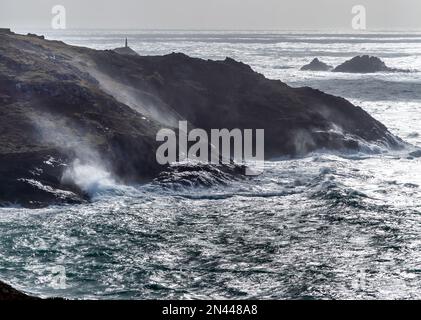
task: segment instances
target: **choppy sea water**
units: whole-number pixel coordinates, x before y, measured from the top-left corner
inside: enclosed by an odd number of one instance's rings
[[[229,182],[227,186],[216,185],[210,188],[179,188],[172,191],[159,183],[133,187],[115,185],[102,175],[95,175],[95,201],[87,205],[58,207],[36,210],[0,208],[0,278],[27,292],[44,296],[61,296],[71,298],[119,299],[206,298],[278,298],[378,298],[421,298],[421,157],[409,156],[410,150],[375,155],[355,154],[313,154],[301,159],[266,162],[264,174],[256,178]],[[411,33],[322,34],[315,32],[241,32],[85,31],[46,34],[48,38],[60,39],[72,44],[107,50],[122,45],[125,37],[129,37],[129,45],[141,54],[164,54],[176,51],[203,58],[222,59],[229,56],[249,64],[256,70],[270,78],[279,79],[293,86],[309,86],[346,98],[359,105],[387,126],[394,133],[415,146],[421,147],[421,34]],[[410,73],[383,73],[367,75],[303,72],[297,70],[316,56],[333,66],[359,54],[372,54],[380,57],[391,67],[414,70]]]

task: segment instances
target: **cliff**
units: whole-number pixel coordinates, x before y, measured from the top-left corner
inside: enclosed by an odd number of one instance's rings
[[[202,60],[175,53],[164,56],[144,56],[120,54],[110,50],[101,51],[80,47],[73,47],[59,41],[49,41],[40,37],[19,35],[8,32],[0,33],[0,203],[14,203],[34,207],[55,203],[78,203],[89,199],[86,188],[75,182],[75,176],[83,178],[84,171],[73,167],[76,159],[85,171],[94,167],[109,173],[114,179],[126,183],[138,183],[155,178],[165,169],[156,163],[155,154],[158,144],[155,139],[158,129],[177,126],[177,120],[188,120],[190,126],[204,129],[209,132],[213,128],[265,129],[265,151],[267,159],[282,156],[300,156],[319,149],[343,151],[347,150],[358,151],[368,144],[394,148],[400,146],[400,140],[391,135],[387,128],[358,107],[345,100],[307,87],[293,88],[277,80],[270,80],[255,72],[247,65],[229,58],[222,61]]]

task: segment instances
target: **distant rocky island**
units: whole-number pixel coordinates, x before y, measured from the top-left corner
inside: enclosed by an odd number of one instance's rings
[[[303,66],[300,70],[303,71],[328,71],[332,69],[333,69],[333,67],[321,61],[317,58],[315,58],[308,64]]]
[[[309,64],[303,66],[300,70],[305,71],[327,71],[347,73],[359,73],[363,74],[365,73],[388,72],[411,72],[408,70],[392,68],[388,67],[380,58],[374,56],[364,55],[361,56],[356,56],[351,59],[346,61],[340,65],[334,68],[322,62],[317,58],[316,58]]]
[[[347,61],[333,69],[333,72],[359,73],[369,73],[382,72],[393,71],[393,69],[389,68],[382,60],[377,57],[365,55],[361,56],[357,56]]]
[[[83,179],[87,172],[74,167],[75,162],[86,164],[88,171],[101,167],[120,183],[135,184],[152,181],[168,168],[158,164],[155,157],[157,147],[156,134],[161,128],[176,127],[179,120],[187,120],[191,127],[201,128],[209,132],[214,128],[265,129],[265,158],[303,156],[315,150],[359,151],[372,144],[388,148],[399,148],[403,142],[391,134],[386,127],[360,108],[345,100],[308,87],[293,88],[278,80],[267,79],[247,65],[229,58],[220,61],[204,60],[177,53],[160,56],[140,56],[127,46],[116,50],[96,50],[68,45],[60,41],[45,40],[42,36],[17,34],[2,28],[0,35],[0,202],[4,205],[21,205],[27,207],[38,207],[53,204],[73,204],[90,200],[83,183],[76,183],[75,176]]]

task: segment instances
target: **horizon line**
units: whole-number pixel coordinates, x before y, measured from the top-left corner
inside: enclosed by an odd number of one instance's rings
[[[297,28],[253,28],[255,29],[241,28],[110,28],[106,27],[92,28],[93,27],[85,28],[78,28],[54,29],[47,27],[20,27],[0,26],[0,28],[4,28],[18,31],[22,30],[29,31],[27,30],[40,31],[55,32],[78,31],[83,31],[87,30],[92,31],[172,31],[177,32],[181,31],[188,32],[258,32],[320,32],[343,33],[358,33],[360,34],[376,32],[421,32],[421,28],[392,28],[388,29],[382,28],[368,28],[365,30],[354,30],[350,28]]]

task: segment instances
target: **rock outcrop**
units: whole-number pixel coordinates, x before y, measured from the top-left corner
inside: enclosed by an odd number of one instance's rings
[[[387,67],[386,65],[382,60],[377,57],[365,55],[361,56],[357,56],[347,61],[333,69],[333,72],[356,73],[367,73],[384,72],[395,71],[397,70]]]
[[[308,64],[303,66],[300,70],[303,71],[328,71],[332,69],[333,69],[333,67],[321,61],[317,58],[315,58]]]
[[[19,204],[32,207],[56,203],[76,203],[89,199],[86,181],[77,182],[91,173],[93,169],[109,173],[113,179],[126,183],[139,183],[156,177],[166,168],[158,165],[155,156],[159,143],[155,140],[158,129],[176,127],[179,120],[187,120],[190,126],[205,129],[208,133],[212,129],[265,129],[265,147],[266,159],[281,156],[299,156],[318,149],[339,150],[360,150],[369,144],[399,148],[401,141],[389,133],[385,127],[360,108],[343,99],[309,88],[292,88],[278,80],[270,80],[255,72],[247,65],[229,58],[222,61],[203,60],[176,53],[163,56],[144,56],[120,54],[110,50],[101,51],[80,47],[69,46],[62,42],[45,40],[40,37],[26,36],[0,32],[0,204]]]
[[[0,301],[12,301],[33,300],[38,300],[38,298],[32,297],[25,294],[0,281]]]
[[[138,56],[138,53],[131,48],[129,47],[122,47],[112,50],[115,52],[122,55],[127,55]]]
[[[65,172],[74,173],[73,162],[78,158],[80,166],[90,166],[110,173],[115,179],[126,182],[138,182],[155,177],[162,169],[155,160],[155,151],[158,145],[155,140],[156,132],[162,127],[100,89],[98,81],[86,72],[83,67],[84,61],[79,49],[71,47],[56,41],[48,41],[35,37],[10,34],[0,35],[0,203],[7,205],[19,204],[29,207],[35,207],[57,203],[74,203],[86,201],[90,196],[75,181],[62,179]],[[115,57],[125,57],[115,53]]]

